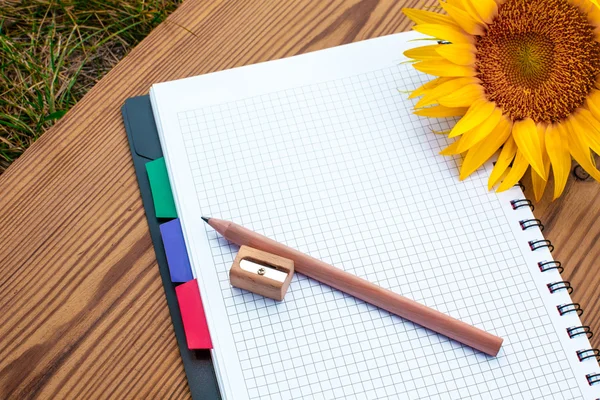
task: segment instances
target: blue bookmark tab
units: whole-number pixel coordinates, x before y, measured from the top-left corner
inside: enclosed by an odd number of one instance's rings
[[[194,278],[191,269],[179,218],[160,225],[160,229],[169,269],[172,283],[188,282]]]

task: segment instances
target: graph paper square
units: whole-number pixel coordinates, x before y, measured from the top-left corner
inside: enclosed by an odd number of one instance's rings
[[[442,119],[425,122],[410,112],[414,104],[397,91],[426,80],[403,64],[361,74],[178,113],[178,117],[202,214],[233,221],[379,285],[506,339],[498,357],[490,357],[296,273],[284,301],[280,303],[230,286],[227,273],[238,249],[209,228],[205,230],[235,346],[243,374],[243,382],[250,399],[340,399],[579,398],[581,394],[525,261],[495,193],[487,191],[487,173],[483,168],[463,183],[457,180],[461,160],[437,156],[450,142],[437,132],[450,129],[452,121]]]

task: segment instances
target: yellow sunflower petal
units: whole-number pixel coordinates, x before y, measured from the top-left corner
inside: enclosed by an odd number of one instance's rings
[[[479,143],[472,147],[468,152],[461,167],[460,176],[461,181],[465,179],[484,164],[500,147],[510,136],[512,129],[512,122],[507,118],[503,116],[498,124],[494,129],[491,134]]]
[[[473,45],[469,44],[449,44],[445,45],[441,45],[434,50],[438,55],[455,64],[460,65],[474,65],[476,59],[475,54],[476,49]]]
[[[545,142],[547,127],[538,123],[537,128],[542,149],[542,154],[545,176],[541,176],[533,169],[531,169],[532,184],[535,198],[538,202],[542,197],[546,187],[550,169],[550,160],[546,151]]]
[[[545,189],[547,185],[547,181],[543,179],[536,173],[534,169],[531,169],[531,175],[532,183],[534,194],[534,196],[537,202],[539,202],[543,196]]]
[[[446,40],[455,43],[466,43],[473,44],[474,42],[473,37],[464,32],[460,28],[448,25],[436,24],[424,24],[422,25],[417,25],[413,27],[413,30],[424,34],[430,36],[440,39]]]
[[[588,14],[593,9],[595,0],[571,0],[573,4],[577,6],[584,14]]]
[[[439,24],[456,25],[454,21],[449,16],[434,12],[417,9],[403,8],[402,11],[406,16],[417,24]]]
[[[464,6],[463,5],[462,0],[446,0],[447,3],[452,5],[462,10],[464,10]]]
[[[491,190],[497,183],[503,175],[506,170],[515,157],[517,150],[517,146],[512,135],[510,135],[506,141],[504,145],[496,163],[493,169],[488,181],[488,189]]]
[[[461,120],[456,123],[449,136],[452,138],[460,135],[476,127],[485,121],[493,112],[496,107],[495,104],[483,99],[479,99],[473,102],[466,115]]]
[[[457,152],[458,145],[458,141],[456,141],[444,149],[438,154],[442,155],[447,156],[461,154]]]
[[[440,2],[441,7],[445,10],[448,15],[466,32],[472,35],[483,35],[485,31],[481,23],[472,18],[467,12],[460,8],[452,4],[448,3]]]
[[[504,179],[496,191],[501,192],[507,190],[513,187],[523,176],[529,167],[529,163],[523,153],[519,150],[518,150],[512,166],[509,172]]]
[[[439,59],[444,57],[436,51],[438,47],[443,47],[444,45],[437,44],[435,45],[431,45],[413,48],[408,50],[404,52],[404,56],[411,59],[420,60]]]
[[[458,151],[461,153],[465,152],[484,139],[496,128],[502,116],[502,111],[498,108],[494,108],[492,114],[484,120],[481,124],[465,133],[463,135],[460,140]]]
[[[524,120],[515,122],[513,126],[513,136],[519,149],[527,160],[540,176],[544,176],[544,172],[541,147],[536,125],[531,118],[527,118]]]
[[[581,130],[587,140],[588,145],[595,153],[600,154],[600,122],[594,117],[590,111],[584,109],[580,109],[577,113],[573,115],[573,122],[578,123]]]
[[[592,90],[588,96],[586,103],[587,109],[598,119],[600,119],[600,91],[596,90]]]
[[[461,0],[461,4],[463,9],[475,20],[482,24],[485,24],[485,22],[479,15],[471,0]]]
[[[569,176],[571,165],[571,157],[569,150],[568,140],[566,131],[561,124],[556,125],[549,125],[546,130],[545,145],[549,159],[552,165],[554,180],[554,199],[558,198],[562,193],[566,185]]]
[[[453,108],[440,105],[414,111],[414,114],[422,117],[439,118],[457,117],[465,115],[468,109],[467,107],[463,107]]]
[[[423,97],[415,106],[415,108],[420,108],[436,103],[439,98],[453,93],[466,85],[480,82],[477,78],[473,77],[459,78],[451,78],[445,77],[446,81],[432,89],[426,92]]]
[[[445,96],[441,97],[437,100],[439,104],[448,107],[470,107],[475,101],[479,100],[484,99],[484,95],[483,88],[478,84],[471,84],[465,86],[461,88],[455,92]]]
[[[595,4],[596,6],[591,9],[587,14],[588,14],[588,20],[592,25],[593,26],[597,28],[600,26],[600,6],[596,0]]]
[[[490,24],[492,23],[498,12],[498,7],[497,3],[493,0],[470,0],[470,2],[475,9],[478,15],[485,23]]]
[[[428,82],[416,89],[409,95],[409,99],[415,98],[423,95],[428,91],[453,78],[444,77],[440,77],[432,80]]]
[[[573,157],[588,174],[598,181],[600,181],[600,173],[593,162],[589,147],[583,134],[579,129],[574,128],[571,120],[568,120],[566,124],[567,134],[570,152]]]
[[[445,59],[439,60],[431,60],[423,61],[413,64],[413,67],[419,71],[436,76],[455,77],[474,77],[477,73],[473,67],[457,65]]]

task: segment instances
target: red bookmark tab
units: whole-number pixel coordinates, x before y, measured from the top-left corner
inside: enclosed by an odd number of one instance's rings
[[[198,349],[211,349],[213,348],[200,295],[200,293],[197,281],[195,279],[175,287],[183,323],[188,348],[193,350]]]

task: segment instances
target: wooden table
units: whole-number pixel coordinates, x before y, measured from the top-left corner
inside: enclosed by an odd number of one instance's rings
[[[0,397],[80,398],[101,397],[130,398],[183,398],[189,395],[157,267],[119,110],[126,98],[147,93],[152,83],[195,75],[288,56],[410,29],[410,24],[401,13],[402,6],[429,8],[436,0],[288,1],[275,0],[213,1],[187,0],[86,95],[78,104],[0,177]],[[600,334],[599,269],[600,245],[600,185],[593,182],[571,182],[561,201],[541,203],[535,213],[546,223],[546,236],[556,244],[556,258],[565,261],[564,277],[576,287],[573,298],[587,309],[582,320]],[[600,344],[598,336],[592,340],[596,347]]]

